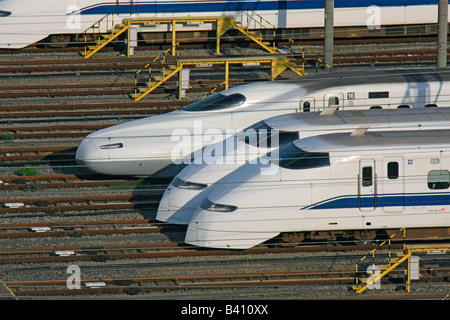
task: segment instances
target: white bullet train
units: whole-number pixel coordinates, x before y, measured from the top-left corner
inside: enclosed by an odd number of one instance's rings
[[[238,86],[195,102],[177,111],[124,123],[100,130],[89,135],[81,142],[77,150],[76,159],[79,164],[99,173],[110,175],[123,175],[173,177],[187,164],[197,157],[203,147],[223,140],[259,121],[275,116],[295,112],[321,111],[331,106],[338,106],[340,110],[379,108],[387,109],[402,108],[420,108],[436,106],[447,106],[450,99],[450,69],[435,70],[347,71],[313,75],[297,79],[269,82],[259,82]]]
[[[107,15],[111,15],[110,20],[118,23],[127,18],[207,16],[232,16],[237,21],[247,21],[246,11],[251,9],[249,28],[258,27],[255,21],[259,21],[255,14],[262,16],[276,28],[303,28],[324,27],[324,1],[284,0],[277,1],[269,0],[251,1],[247,0],[221,1],[205,0],[201,1],[179,0],[111,0],[107,1],[95,0],[0,0],[0,48],[16,49],[25,47],[46,38],[50,35],[56,39],[61,35],[79,35]],[[437,0],[392,0],[388,2],[381,0],[364,0],[360,1],[344,0],[335,3],[334,23],[336,27],[345,26],[362,26],[374,29],[382,25],[402,25],[433,24],[437,22]],[[187,24],[178,27],[179,31],[187,30],[200,31],[215,28],[209,22],[197,25]],[[156,31],[155,26],[149,26],[147,31]]]
[[[299,139],[317,135],[342,132],[351,132],[358,129],[362,131],[370,128],[370,132],[377,131],[391,130],[444,129],[450,129],[450,108],[427,108],[407,110],[403,109],[389,110],[353,110],[330,112],[295,113],[273,117],[257,123],[220,143],[206,147],[202,156],[196,159],[179,173],[167,188],[160,202],[156,217],[160,221],[176,224],[189,224],[194,212],[207,196],[210,191],[208,187],[216,183],[220,184],[222,179],[246,163],[256,163],[258,157],[289,143]]]
[[[216,248],[247,249],[283,233],[304,232],[311,235],[322,232],[365,233],[373,234],[378,230],[409,228],[445,228],[448,234],[450,222],[450,130],[417,130],[413,131],[381,131],[362,134],[339,133],[316,136],[298,140],[279,149],[279,161],[271,161],[268,165],[249,164],[241,167],[229,175],[219,184],[213,185],[207,197],[196,211],[188,227],[185,242],[197,246]],[[271,174],[261,175],[263,169]]]

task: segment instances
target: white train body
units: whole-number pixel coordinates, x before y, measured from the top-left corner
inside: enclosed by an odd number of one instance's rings
[[[337,72],[326,74],[313,75],[298,79],[269,82],[259,82],[238,86],[206,98],[177,111],[120,124],[90,134],[83,140],[77,150],[76,158],[78,162],[95,172],[111,175],[137,175],[147,176],[156,174],[162,177],[174,177],[182,168],[181,164],[187,164],[198,155],[203,147],[219,142],[257,122],[274,116],[296,112],[311,111],[320,111],[332,105],[337,105],[339,110],[379,108],[392,109],[400,107],[421,108],[429,106],[448,106],[450,99],[450,70],[414,71],[398,71],[371,71]]]
[[[257,13],[277,28],[324,27],[324,1],[305,1],[301,0],[281,1],[262,0],[258,1],[243,0],[239,1],[193,1],[183,0],[179,1],[165,0],[144,1],[136,0],[112,0],[108,1],[86,0],[0,0],[0,48],[7,48],[16,49],[25,47],[51,35],[66,34],[81,34],[105,16],[111,14],[110,20],[119,23],[124,19],[135,18],[184,17],[232,16],[237,21],[245,22],[247,18],[246,11],[250,10],[249,28],[259,28]],[[336,27],[345,26],[361,26],[375,28],[384,25],[427,24],[437,22],[437,1],[429,0],[420,0],[408,1],[402,0],[382,1],[372,0],[356,1],[346,0],[335,4],[334,22]],[[189,30],[210,30],[215,27],[208,23],[194,25],[188,24],[180,25],[178,31]],[[141,31],[169,31],[167,26],[157,28],[153,26]]]
[[[272,161],[269,166],[250,164],[244,165],[229,175],[219,184],[213,185],[207,197],[196,211],[188,227],[185,242],[193,245],[216,248],[247,249],[284,232],[343,230],[372,230],[376,229],[450,227],[450,155],[450,130],[419,130],[410,131],[368,132],[364,135],[351,135],[347,133],[340,133],[310,137],[298,140],[281,148],[279,162]]]
[[[221,180],[244,164],[255,162],[256,158],[288,143],[311,136],[342,132],[352,132],[358,129],[365,130],[370,127],[370,131],[396,130],[439,129],[450,129],[450,108],[427,108],[407,110],[403,109],[389,110],[357,110],[337,111],[331,114],[313,113],[297,113],[278,116],[264,120],[250,127],[218,144],[212,145],[205,149],[203,158],[197,158],[177,175],[166,190],[160,202],[156,217],[157,220],[177,224],[189,224],[194,213],[207,196],[210,191],[208,187],[214,184],[221,184]]]

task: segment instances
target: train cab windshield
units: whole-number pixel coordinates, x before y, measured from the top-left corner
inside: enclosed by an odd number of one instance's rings
[[[182,110],[187,111],[206,111],[221,110],[230,108],[238,106],[243,104],[246,100],[245,96],[241,94],[237,94],[225,95],[219,93],[209,97],[199,100],[183,108]]]
[[[0,17],[6,17],[11,15],[11,12],[7,11],[0,10]]]
[[[283,168],[295,170],[302,169],[306,169],[330,166],[330,162],[329,153],[307,152],[299,148],[292,143],[291,143],[279,149],[279,161],[278,165]]]
[[[298,132],[284,131],[274,129],[266,124],[265,121],[261,121],[244,130],[238,134],[238,139],[244,142],[253,146],[260,147],[264,147],[268,148],[279,147],[296,140],[300,138]]]

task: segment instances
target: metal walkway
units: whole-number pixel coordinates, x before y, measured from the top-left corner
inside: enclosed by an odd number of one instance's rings
[[[278,49],[275,47],[275,43],[272,44],[262,38],[262,28],[259,33],[255,30],[249,30],[248,27],[241,26],[241,22],[236,22],[233,17],[186,17],[178,18],[174,17],[168,18],[123,19],[121,23],[116,25],[114,21],[114,16],[111,14],[105,16],[85,31],[85,41],[87,41],[87,34],[91,33],[96,34],[97,39],[95,45],[86,45],[84,50],[81,54],[87,59],[91,57],[100,50],[126,32],[127,32],[127,55],[130,56],[130,47],[132,42],[137,42],[137,31],[135,35],[136,39],[131,39],[131,31],[134,26],[138,26],[162,24],[167,24],[171,25],[172,35],[172,56],[176,55],[176,46],[177,42],[176,33],[177,32],[176,25],[180,23],[209,22],[216,24],[216,53],[220,55],[220,43],[221,37],[233,27],[266,50],[271,53],[278,53]],[[295,72],[300,76],[305,76],[304,69],[288,61],[283,61],[282,64]],[[258,23],[262,26],[264,19],[258,15],[262,21]]]
[[[182,94],[181,92],[182,88],[181,73],[184,67],[195,65],[225,65],[225,89],[229,89],[229,71],[230,65],[235,64],[266,63],[271,64],[271,80],[273,80],[277,77],[290,66],[289,58],[285,55],[279,54],[280,55],[241,57],[217,57],[197,59],[177,59],[176,65],[169,65],[168,68],[163,69],[162,74],[152,82],[151,79],[151,68],[148,73],[150,79],[146,82],[147,86],[136,90],[134,95],[132,97],[137,101],[142,99],[172,77],[178,74],[178,89],[179,87],[178,97],[181,98]],[[137,72],[140,73],[144,70],[142,69]]]
[[[413,253],[418,252],[434,252],[438,251],[441,252],[450,250],[450,244],[435,244],[413,245],[403,245],[403,249],[401,253],[397,253],[395,258],[392,258],[391,245],[391,240],[398,234],[403,234],[404,240],[406,236],[406,229],[402,228],[396,233],[391,236],[388,240],[383,242],[376,248],[369,253],[374,259],[376,250],[386,245],[389,245],[389,253],[387,265],[376,265],[373,262],[372,271],[376,270],[378,267],[378,271],[373,273],[372,276],[365,279],[356,278],[357,285],[353,287],[354,291],[359,294],[370,288],[375,288],[377,283],[386,275],[406,261],[407,263],[407,270],[406,291],[410,293],[411,284],[411,280],[418,279],[420,275],[418,274],[419,267],[419,261],[418,257],[413,256]],[[358,272],[358,267],[362,261],[363,261],[369,256],[364,256],[356,265],[356,275]]]
[[[87,34],[93,34],[97,39],[95,45],[88,46],[86,43],[85,51],[81,53],[87,60],[100,50],[126,32],[128,41],[127,55],[130,56],[131,35],[130,30],[134,27],[138,27],[148,25],[158,25],[165,24],[171,26],[172,34],[172,47],[174,47],[177,42],[176,33],[177,32],[176,25],[182,23],[193,23],[197,22],[201,23],[210,22],[216,24],[216,49],[217,53],[220,53],[220,37],[224,34],[232,27],[231,21],[235,19],[231,17],[179,17],[149,18],[123,19],[119,24],[115,24],[114,19],[114,14],[110,14],[105,16],[85,31],[85,40],[87,44]],[[176,55],[175,50],[173,50],[173,55]]]

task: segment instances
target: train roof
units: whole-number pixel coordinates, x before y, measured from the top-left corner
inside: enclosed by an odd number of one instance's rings
[[[405,69],[385,70],[381,69],[373,70],[363,70],[343,71],[339,71],[324,73],[311,74],[301,78],[282,80],[280,81],[289,82],[316,81],[332,80],[333,82],[340,81],[344,83],[378,83],[390,82],[419,81],[448,81],[450,78],[450,68],[441,68],[439,69]]]
[[[410,126],[411,122],[424,123],[438,123],[442,125],[448,123],[450,129],[450,108],[419,108],[415,109],[382,109],[354,110],[336,111],[331,114],[321,114],[321,112],[314,112],[292,113],[274,117],[264,120],[265,123],[272,128],[278,129],[284,131],[298,131],[300,128],[302,131],[317,130],[317,126],[326,127],[340,127],[344,125],[351,128],[370,124],[371,127],[379,127],[384,128]]]
[[[341,87],[353,85],[387,84],[404,83],[408,83],[414,86],[421,83],[442,83],[450,81],[450,68],[444,68],[442,69],[386,70],[374,70],[342,71],[313,74],[305,76],[300,78],[274,81],[259,81],[234,87],[224,91],[224,94],[243,93],[251,100],[259,101],[262,95],[266,99],[274,99],[272,102],[280,100],[276,98],[287,99],[286,92],[291,92],[294,97],[303,96],[309,93],[334,87]]]
[[[305,138],[295,141],[294,144],[301,149],[308,152],[352,152],[369,151],[389,152],[390,150],[411,149],[441,148],[443,149],[450,148],[450,130],[414,130],[412,131],[385,131],[369,132],[339,133],[322,135]]]
[[[299,79],[281,80],[287,83],[295,83],[303,88],[307,88],[310,92],[333,86],[366,85],[372,84],[395,83],[410,83],[413,85],[414,83],[435,82],[445,82],[450,81],[450,68],[445,68],[441,69],[428,69],[406,70],[374,70],[370,71],[366,70],[333,72],[329,73],[324,73],[309,75]]]

